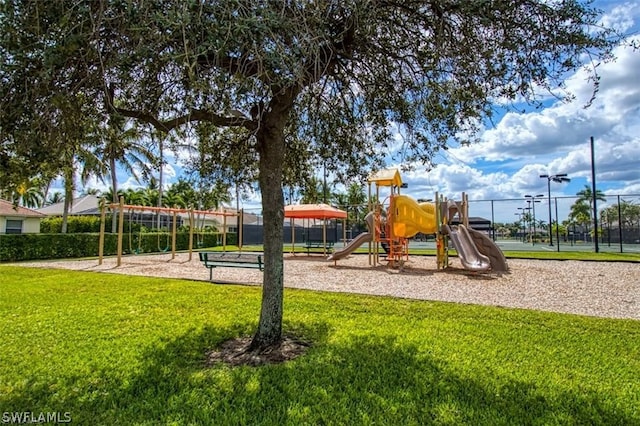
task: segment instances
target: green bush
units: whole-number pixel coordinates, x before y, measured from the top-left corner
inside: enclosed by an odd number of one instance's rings
[[[34,234],[0,235],[0,261],[14,261],[87,257],[98,256],[99,238],[99,233],[70,233],[66,234],[54,233],[44,234]],[[124,233],[123,240],[123,253],[154,253],[172,250],[171,234],[167,232],[133,233]],[[213,233],[194,234],[193,249],[218,246],[222,244],[222,234]],[[117,234],[105,233],[104,256],[117,254]],[[176,250],[180,251],[189,249],[189,232],[181,232],[176,234]],[[236,234],[227,234],[227,245],[235,245],[237,240]]]
[[[68,258],[94,256],[98,256],[99,234],[95,233],[59,234],[34,234],[0,235],[0,261],[11,261]],[[111,255],[116,254],[117,244],[117,235],[105,234],[104,255]]]
[[[98,233],[100,229],[100,217],[96,216],[69,216],[67,219],[67,233],[71,234],[78,233]],[[60,233],[62,228],[62,217],[51,217],[42,220],[40,229],[42,234]]]
[[[67,233],[71,234],[76,233],[99,233],[100,229],[100,216],[69,216],[67,219]],[[49,217],[41,220],[40,232],[44,234],[61,233],[62,225],[62,217]],[[137,223],[131,223],[125,220],[124,223],[124,229],[125,233],[140,231],[141,225]],[[112,215],[107,215],[105,219],[105,232],[110,233],[112,224]]]

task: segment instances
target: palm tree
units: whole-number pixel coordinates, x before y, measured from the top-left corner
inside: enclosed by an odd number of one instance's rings
[[[315,176],[311,176],[304,184],[304,186],[300,191],[302,196],[301,203],[306,204],[314,204],[322,202],[324,198],[323,195],[325,189],[322,181]]]
[[[90,188],[85,188],[81,191],[81,195],[92,195],[97,196],[101,195],[101,191],[97,188],[93,188],[89,187]]]
[[[364,218],[368,209],[367,204],[367,196],[362,185],[357,182],[352,182],[347,189],[347,203],[349,206],[349,213],[350,219],[352,219],[358,227],[365,228]]]
[[[594,199],[599,200],[605,202],[606,200],[604,193],[600,190],[596,189],[595,195],[589,185],[585,185],[584,188],[575,194],[579,197],[576,203],[584,202],[582,203],[588,203],[589,208],[588,213],[589,223],[593,219],[593,215],[592,215],[594,203]],[[596,229],[594,233],[594,238],[598,238],[597,237],[598,230]]]
[[[56,191],[50,195],[49,196],[44,204],[49,205],[56,204],[62,202],[64,199],[63,194],[60,192]]]
[[[212,184],[200,187],[197,192],[199,203],[204,210],[218,209],[225,203],[230,203],[232,199],[229,189],[229,185],[220,181],[218,181]]]
[[[166,192],[163,196],[163,207],[174,208],[186,208],[186,204],[181,194],[172,192]]]
[[[143,189],[144,196],[143,198],[145,201],[145,205],[152,206],[158,206],[159,194],[159,192],[157,188],[152,185],[149,185],[149,186]],[[152,178],[152,182],[154,181]]]
[[[126,195],[124,190],[120,189],[118,189],[114,196],[113,188],[109,188],[101,193],[101,198],[105,199],[108,203],[112,203],[114,199],[118,200],[118,204],[119,202],[119,198]]]
[[[588,232],[589,229],[589,225],[591,222],[591,209],[589,205],[585,200],[578,200],[571,206],[569,214],[569,218],[573,223],[581,225],[585,227]]]
[[[29,208],[38,208],[42,206],[44,201],[44,195],[40,184],[34,180],[30,180],[24,182],[17,186],[14,196],[18,201],[20,205]]]
[[[155,156],[149,148],[140,142],[142,135],[136,127],[128,127],[125,118],[118,116],[112,116],[107,124],[101,128],[99,134],[100,144],[96,151],[96,156],[102,160],[102,172],[98,177],[104,181],[104,175],[108,173],[111,181],[112,195],[112,202],[117,204],[117,184],[117,166],[119,166],[140,182],[136,167],[141,170],[143,176],[149,176],[151,172],[150,164],[155,163]],[[112,224],[112,233],[116,231],[115,215]]]
[[[62,159],[63,163],[61,173],[64,183],[64,202],[62,220],[61,233],[67,233],[67,225],[68,215],[72,205],[76,184],[76,174],[80,165],[83,166],[80,173],[81,183],[85,184],[88,179],[91,175],[99,173],[100,169],[100,162],[91,150],[91,141],[90,137],[87,141],[68,141],[62,153]]]
[[[144,190],[140,189],[128,188],[124,193],[125,203],[131,205],[146,205],[145,193]]]
[[[592,211],[593,205],[594,195],[592,190],[589,185],[585,185],[583,189],[577,192],[576,194],[578,198],[577,202],[583,201],[588,203]],[[601,201],[606,202],[605,194],[600,190],[596,189],[595,195],[595,199]],[[591,213],[590,216],[591,218]]]

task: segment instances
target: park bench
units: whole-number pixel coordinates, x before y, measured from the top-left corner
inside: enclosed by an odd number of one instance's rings
[[[321,240],[308,240],[304,242],[304,247],[306,248],[308,256],[310,253],[312,248],[323,249],[323,251],[329,251],[333,248],[334,242],[330,241],[325,242]]]
[[[263,263],[262,254],[248,253],[232,253],[210,252],[199,252],[199,257],[204,266],[209,269],[210,275],[209,281],[212,281],[212,270],[216,267],[228,267],[251,268],[256,268],[263,272]]]

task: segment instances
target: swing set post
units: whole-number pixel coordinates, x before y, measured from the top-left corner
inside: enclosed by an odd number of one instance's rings
[[[121,266],[122,250],[123,239],[124,225],[124,197],[121,196],[119,206],[119,220],[118,227],[117,250],[117,267]]]
[[[242,252],[243,242],[243,225],[244,213],[244,209],[240,209],[237,213],[238,213],[237,227],[236,231],[237,235],[237,244],[239,248],[239,251]]]
[[[172,260],[175,259],[176,249],[176,243],[177,223],[177,211],[173,209],[173,213],[172,234]]]
[[[227,224],[226,219],[227,215],[226,214],[226,209],[223,209],[223,252],[226,252],[226,243],[227,245],[226,236],[226,228],[227,230],[226,222]]]
[[[193,234],[194,222],[193,209],[192,207],[189,211],[189,247],[188,251],[189,255],[188,258],[190,262],[192,260],[193,244]]]
[[[103,261],[104,251],[105,229],[106,211],[106,205],[103,203],[101,206],[100,227],[99,240],[98,254],[99,258],[98,265],[102,265]]]

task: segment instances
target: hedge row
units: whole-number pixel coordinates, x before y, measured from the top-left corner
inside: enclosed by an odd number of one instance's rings
[[[0,261],[12,261],[71,258],[98,256],[99,233],[53,234],[41,234],[34,234],[0,235]],[[123,253],[154,253],[171,250],[171,238],[169,233],[144,233],[142,234],[125,234],[123,241]],[[222,244],[222,235],[217,233],[208,233],[204,234],[194,235],[194,249],[208,247],[212,247]],[[105,256],[117,254],[117,234],[105,234],[104,252]],[[176,233],[176,250],[188,250],[189,232]],[[226,244],[233,245],[237,242],[236,234],[227,234]]]
[[[100,216],[69,216],[67,219],[67,234],[82,233],[98,233],[100,230]],[[42,234],[61,233],[62,223],[62,217],[50,217],[41,220],[40,231]],[[108,226],[105,228],[111,229],[111,222],[107,221]]]

